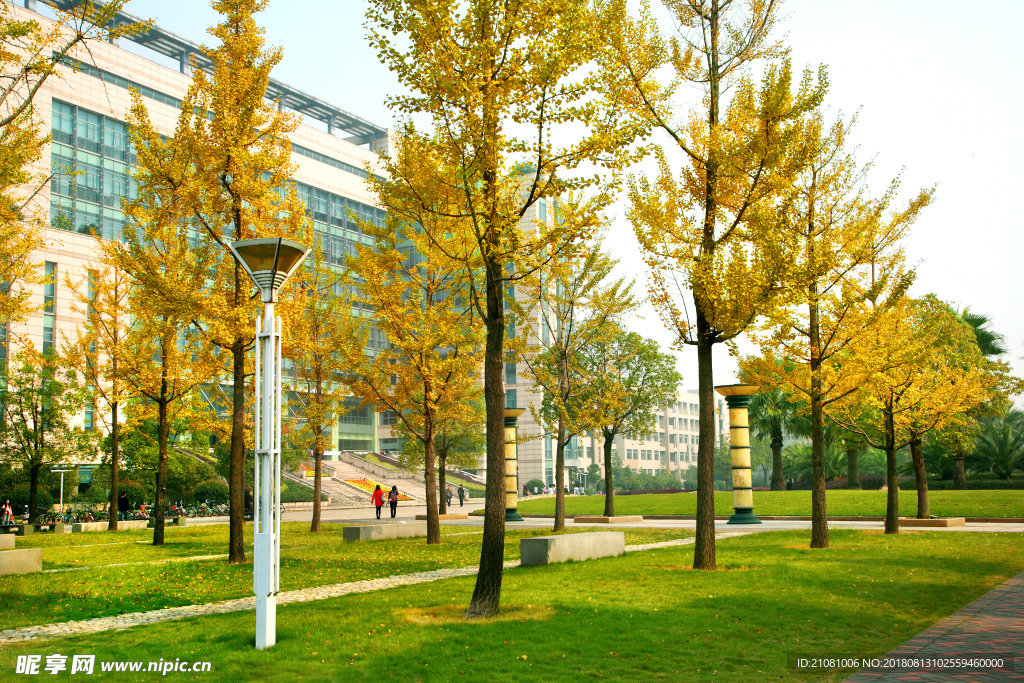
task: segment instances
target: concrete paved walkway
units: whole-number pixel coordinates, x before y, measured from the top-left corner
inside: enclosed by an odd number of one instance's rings
[[[910,639],[881,659],[940,660],[946,667],[927,667],[918,665],[865,669],[846,679],[847,683],[892,683],[904,681],[936,683],[972,681],[982,683],[1017,680],[1024,681],[1024,573],[1021,573],[915,637]],[[964,659],[1003,660],[1003,667],[984,666],[965,668],[947,660]]]

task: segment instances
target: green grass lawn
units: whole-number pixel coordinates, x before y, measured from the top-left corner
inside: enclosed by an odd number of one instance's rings
[[[246,525],[247,565],[228,565],[226,561],[228,533],[227,524],[166,529],[166,544],[160,548],[151,545],[152,531],[31,536],[17,539],[17,548],[43,547],[43,570],[76,568],[76,571],[0,577],[0,629],[218,601],[252,595],[252,525]],[[423,538],[388,542],[344,543],[341,525],[325,524],[322,533],[310,534],[307,523],[284,523],[281,556],[281,590],[289,590],[450,567],[478,564],[482,531],[471,527],[442,526],[442,544],[428,547]],[[627,531],[627,543],[644,543],[691,536],[692,532],[683,530],[636,529]],[[506,544],[506,559],[518,559],[521,537],[549,534],[547,529],[509,531]],[[220,556],[200,561],[187,557]]]
[[[95,654],[98,661],[180,659],[212,661],[212,672],[198,676],[204,680],[421,681],[684,681],[841,680],[850,672],[808,674],[787,668],[787,655],[881,655],[1024,569],[1024,547],[1019,534],[916,532],[893,537],[873,532],[834,530],[828,550],[810,550],[808,531],[762,533],[718,542],[718,572],[692,572],[692,546],[669,548],[592,561],[505,571],[502,614],[495,620],[467,623],[462,617],[476,581],[473,576],[278,608],[277,646],[261,653],[253,649],[254,612],[202,617],[107,633],[5,647],[0,654],[0,670],[13,671],[17,654]],[[152,673],[106,675],[115,680],[153,680]]]
[[[929,494],[931,514],[939,516],[1007,517],[1024,517],[1024,491],[998,490],[972,490],[968,491],[934,491]],[[654,515],[694,515],[696,511],[696,494],[692,493],[627,495],[615,497],[615,513],[621,515],[639,514]],[[828,514],[836,516],[885,516],[887,491],[829,490],[826,496]],[[763,515],[786,515],[809,516],[811,512],[811,491],[754,491],[755,513]],[[586,496],[582,497],[566,497],[565,514],[604,514],[604,496]],[[524,514],[554,514],[555,498],[521,501],[518,510]],[[916,516],[917,492],[900,490],[900,516]],[[727,515],[732,513],[733,494],[729,492],[716,492],[715,497],[716,514]]]

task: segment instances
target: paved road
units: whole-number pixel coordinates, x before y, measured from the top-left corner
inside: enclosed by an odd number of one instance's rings
[[[907,641],[882,659],[882,664],[894,660],[939,660],[945,667],[906,666],[887,668],[864,669],[847,679],[847,683],[894,683],[898,681],[914,681],[936,683],[959,681],[972,681],[983,683],[1024,679],[1024,573],[1021,573],[942,621]],[[968,669],[957,666],[962,659],[1002,660],[1003,666],[984,666]]]

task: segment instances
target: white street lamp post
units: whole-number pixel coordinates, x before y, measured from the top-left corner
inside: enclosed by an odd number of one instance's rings
[[[63,497],[64,475],[65,473],[71,471],[65,469],[55,470],[51,469],[51,473],[60,473],[61,477],[60,492],[60,512],[62,515],[64,511],[63,504]]]
[[[281,320],[273,313],[279,289],[298,268],[311,250],[296,242],[280,238],[265,238],[232,242],[229,247],[234,257],[259,287],[264,305],[264,316],[256,321],[255,399],[254,544],[254,591],[256,598],[256,649],[264,649],[276,643],[276,597],[279,591],[280,548],[281,412]]]

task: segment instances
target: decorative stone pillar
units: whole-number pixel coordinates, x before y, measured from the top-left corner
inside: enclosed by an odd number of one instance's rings
[[[728,524],[760,524],[761,520],[753,513],[752,478],[748,413],[748,408],[751,395],[757,392],[759,387],[741,384],[717,386],[716,391],[725,397],[729,409],[731,454],[734,501],[734,514],[729,518]]]
[[[517,512],[519,492],[517,470],[517,420],[525,411],[524,409],[510,408],[505,408],[504,413],[505,439],[505,459],[506,521],[524,521],[523,517]]]

